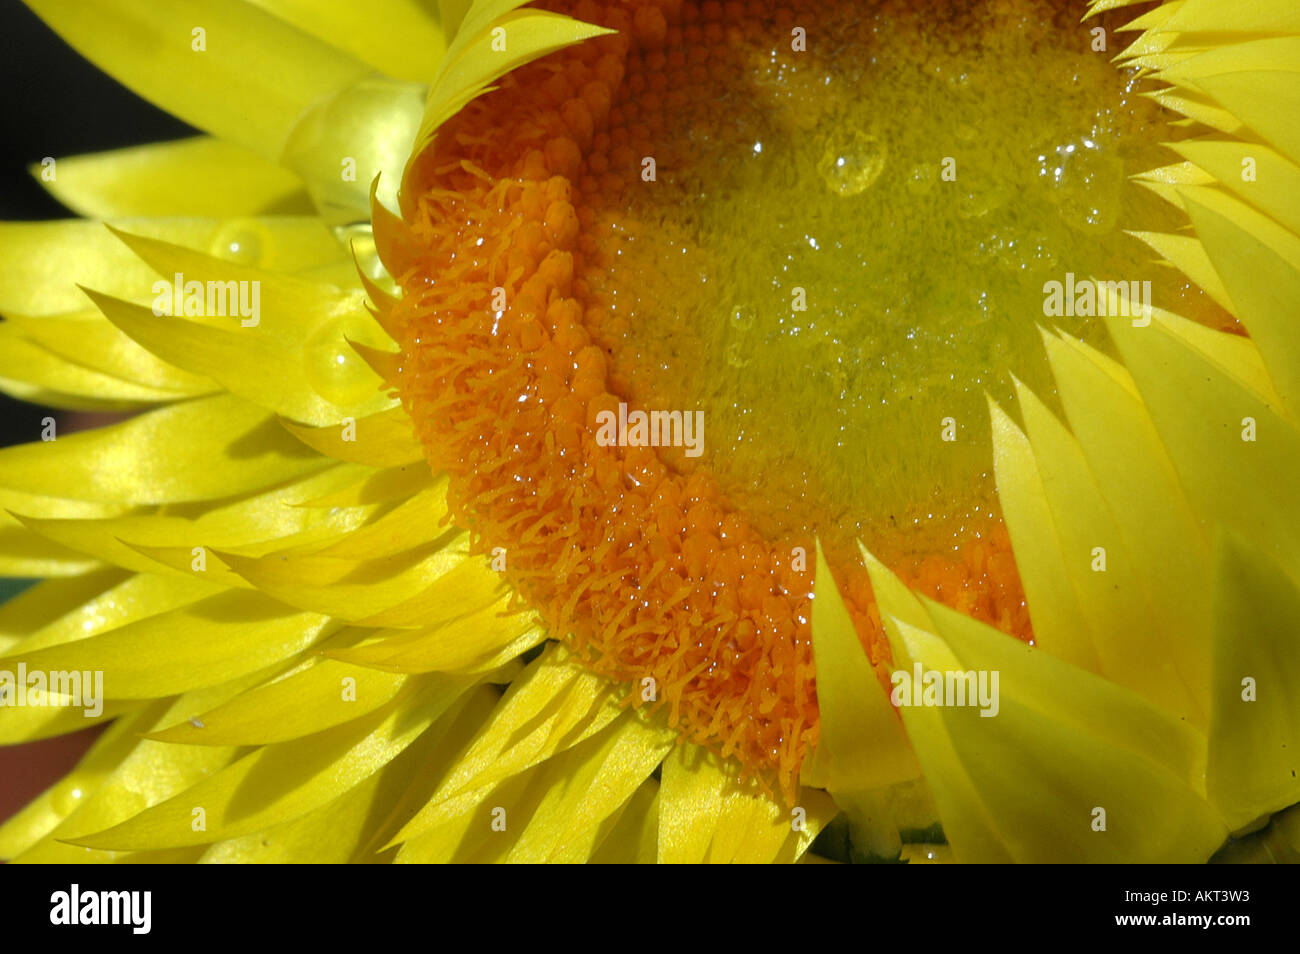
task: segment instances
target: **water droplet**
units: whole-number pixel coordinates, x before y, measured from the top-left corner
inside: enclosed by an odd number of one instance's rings
[[[70,814],[79,807],[84,793],[80,787],[69,787],[57,786],[52,792],[52,805],[56,813],[63,815]]]
[[[303,361],[308,380],[320,395],[331,402],[345,406],[362,401],[375,392],[378,385],[377,376],[348,342],[348,338],[358,342],[373,337],[373,332],[362,326],[359,318],[346,316],[323,323],[308,339],[303,346]]]
[[[261,261],[264,250],[265,230],[255,222],[244,220],[236,220],[227,223],[218,229],[209,246],[212,255],[241,265],[254,265]]]
[[[920,164],[914,167],[909,174],[906,180],[906,187],[911,191],[917,194],[925,194],[931,191],[936,181],[936,171],[933,165]]]
[[[1118,220],[1124,173],[1122,160],[1105,149],[1092,136],[1085,136],[1078,140],[1062,144],[1038,155],[1039,177],[1049,185],[1049,200],[1058,206],[1062,219],[1071,227],[1082,232],[1095,234],[1112,231]]]
[[[838,130],[827,139],[818,168],[819,173],[832,192],[842,196],[854,196],[866,191],[880,176],[886,162],[886,148],[883,142],[875,136],[856,130],[849,131]]]

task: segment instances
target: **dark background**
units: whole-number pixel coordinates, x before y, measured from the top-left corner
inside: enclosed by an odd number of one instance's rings
[[[150,105],[84,60],[18,0],[1,0],[0,5],[0,87],[4,104],[0,175],[0,221],[66,218],[72,215],[45,192],[26,167],[48,155],[56,158],[193,135],[193,128]],[[92,729],[45,742],[0,749],[0,822],[73,766],[98,730]],[[65,413],[25,403],[0,394],[0,447],[39,439],[41,418],[52,413],[59,421],[59,434],[76,426]],[[0,602],[27,584],[20,581],[0,580]]]

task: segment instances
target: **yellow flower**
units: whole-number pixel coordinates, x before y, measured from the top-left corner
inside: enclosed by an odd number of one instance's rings
[[[762,513],[732,510],[687,455],[595,452],[600,415],[666,384],[619,363],[619,341],[677,361],[676,332],[628,327],[609,296],[664,302],[685,286],[652,260],[660,241],[685,251],[683,219],[601,220],[574,195],[621,195],[622,175],[687,190],[692,169],[637,151],[663,114],[686,110],[693,43],[743,56],[742,4],[574,4],[574,17],[504,0],[441,4],[438,17],[413,0],[372,0],[359,9],[178,0],[138,13],[124,0],[28,3],[98,67],[208,134],[192,140],[57,161],[46,184],[73,211],[105,220],[0,227],[5,390],[53,406],[146,409],[122,424],[0,451],[1,571],[50,578],[0,608],[0,673],[41,673],[47,693],[5,692],[0,744],[110,723],[78,768],[0,828],[0,856],[25,861],[793,861],[815,852],[924,861],[1204,861],[1236,834],[1226,856],[1295,858],[1296,811],[1268,819],[1300,801],[1300,354],[1286,323],[1300,293],[1299,22],[1289,0],[1262,0],[1243,15],[1224,0],[1168,2],[1143,13],[1120,64],[1142,71],[1166,116],[1186,116],[1171,147],[1183,160],[1142,173],[1139,184],[1172,207],[1136,236],[1203,291],[1177,299],[1231,315],[1249,338],[1163,311],[1104,322],[1111,335],[1042,330],[1047,363],[1002,390],[1000,363],[966,391],[987,404],[997,498],[1016,564],[995,537],[965,551],[978,565],[845,555],[846,528],[813,520],[840,576],[815,542],[804,567],[778,563]],[[905,147],[856,123],[853,98],[760,63],[747,95],[784,130],[826,193],[800,200],[831,211],[869,191]],[[732,169],[749,222],[709,223],[737,264],[757,227],[777,227],[771,195]],[[928,705],[913,673],[988,675],[994,695],[981,706]],[[1059,198],[1081,235],[1116,225],[1088,189]],[[1014,191],[962,193],[961,216],[978,221]],[[600,290],[572,263],[605,256],[623,284]],[[733,369],[789,358],[798,328],[767,356],[725,351]],[[782,9],[769,15],[799,54],[818,43]],[[902,472],[909,452],[901,409],[884,424]],[[922,243],[901,226],[872,240],[880,254]],[[697,292],[706,319],[747,291]],[[626,83],[645,98],[618,100],[630,48],[647,68]],[[1001,355],[1002,347],[967,329],[951,338]],[[745,348],[749,298],[729,312]],[[677,131],[695,143],[724,138],[704,126]],[[1038,352],[1029,324],[1006,348]],[[850,132],[826,142],[800,134],[828,126]],[[935,189],[920,162],[906,188]],[[841,215],[843,235],[868,235],[859,221]],[[833,440],[816,464],[838,474]],[[994,21],[986,44],[1018,36]],[[167,217],[180,201],[207,217]]]

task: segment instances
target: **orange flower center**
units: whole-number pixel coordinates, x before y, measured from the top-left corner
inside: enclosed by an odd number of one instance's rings
[[[451,473],[452,512],[501,563],[509,583],[592,670],[631,686],[630,701],[658,708],[687,736],[791,792],[819,725],[810,637],[814,533],[822,539],[870,660],[887,681],[889,650],[855,547],[859,538],[915,588],[1026,640],[1031,626],[992,488],[985,393],[1010,403],[1009,369],[1051,398],[1036,325],[1052,323],[1104,345],[1096,321],[1043,318],[1043,282],[1067,274],[1122,279],[1143,252],[1122,228],[1171,216],[1124,184],[1126,175],[1157,164],[1147,143],[1167,134],[1153,105],[1137,98],[1079,20],[1043,0],[937,5],[907,3],[786,5],[638,0],[610,8],[590,1],[554,6],[619,31],[519,68],[443,126],[407,182],[405,219],[417,251],[398,278],[405,295],[394,313],[405,357],[398,385],[434,467]],[[1202,299],[1171,277],[1157,282],[1156,296],[1206,314]]]

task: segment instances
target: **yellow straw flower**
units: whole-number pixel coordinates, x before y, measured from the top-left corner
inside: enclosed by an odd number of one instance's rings
[[[782,6],[673,0],[527,6],[520,0],[329,5],[213,0],[27,0],[36,13],[94,64],[206,135],[56,162],[44,184],[84,221],[0,225],[0,388],[48,406],[143,410],[119,425],[0,450],[0,573],[47,579],[0,607],[0,745],[108,725],[77,768],[0,827],[0,857],[23,861],[792,861],[817,857],[972,861],[1297,860],[1299,847],[1300,700],[1300,347],[1287,325],[1300,294],[1300,21],[1291,0],[1178,0],[1144,8],[1116,65],[1104,44],[1127,0],[1099,0],[1067,17],[1031,0],[934,15],[911,4]],[[1044,310],[1041,275],[1129,266],[1140,241],[1156,253],[1161,306],[1129,315],[1117,286],[1092,285],[1089,310]],[[1164,164],[1131,170],[1100,141],[1029,142],[1043,114],[1095,117],[1108,83],[1123,90],[1104,135]],[[671,407],[677,447],[633,437],[638,409]],[[968,111],[946,156],[923,120],[949,98]],[[1050,85],[1067,35],[1081,95]],[[1027,186],[1009,168],[1024,140],[1043,180]],[[966,673],[975,706],[932,702]],[[917,40],[886,44],[862,67],[881,26]],[[765,250],[793,246],[777,278]]]

